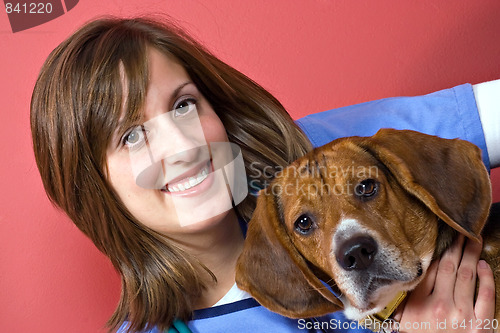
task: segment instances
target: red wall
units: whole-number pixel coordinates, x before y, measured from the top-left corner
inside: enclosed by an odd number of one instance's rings
[[[117,303],[120,287],[120,280],[109,263],[45,197],[31,150],[29,123],[29,99],[37,73],[48,53],[77,27],[87,20],[102,14],[129,15],[149,13],[167,13],[190,31],[216,54],[260,83],[279,98],[295,118],[311,113],[346,105],[390,96],[423,94],[467,82],[474,83],[500,78],[500,0],[427,0],[413,1],[387,0],[341,0],[277,1],[256,0],[248,1],[221,0],[117,1],[80,0],[76,7],[64,15],[43,25],[22,32],[12,33],[5,12],[0,12],[0,99],[3,104],[0,110],[0,176],[0,332],[70,332],[75,333],[104,332],[103,326]],[[495,199],[500,201],[500,172],[493,172]]]

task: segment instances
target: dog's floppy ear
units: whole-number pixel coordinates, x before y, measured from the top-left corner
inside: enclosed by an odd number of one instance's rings
[[[305,318],[323,315],[341,309],[341,303],[321,282],[312,272],[304,259],[290,241],[288,234],[279,219],[279,212],[273,195],[269,189],[260,191],[255,211],[249,225],[243,251],[238,260],[236,271],[236,281],[239,287],[248,292],[261,304],[272,311],[291,318]]]
[[[452,228],[469,237],[477,240],[486,221],[491,203],[491,186],[488,173],[481,159],[481,151],[478,147],[467,141],[456,139],[445,139],[407,130],[400,131],[391,129],[383,129],[371,138],[366,139],[365,149],[369,151],[386,166],[404,188],[419,199],[435,214]]]

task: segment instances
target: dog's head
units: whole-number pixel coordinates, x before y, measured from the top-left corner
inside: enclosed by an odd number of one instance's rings
[[[399,291],[412,289],[422,280],[436,251],[438,236],[446,233],[442,227],[455,230],[477,240],[486,220],[491,202],[491,190],[488,173],[482,162],[480,149],[468,142],[460,140],[448,140],[411,131],[401,131],[385,129],[370,138],[355,137],[340,139],[314,150],[282,171],[270,185],[259,193],[256,210],[249,226],[245,246],[237,265],[236,279],[239,286],[268,308],[283,315],[294,318],[318,316],[344,308],[348,317],[358,319],[381,310]],[[340,297],[333,296],[324,283],[328,284]],[[442,241],[451,242],[451,237]]]

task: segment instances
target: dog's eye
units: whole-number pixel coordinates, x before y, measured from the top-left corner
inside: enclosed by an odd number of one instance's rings
[[[304,235],[308,234],[312,231],[314,226],[314,222],[312,218],[308,215],[307,214],[303,214],[295,221],[294,226],[295,230],[300,233]]]
[[[378,183],[373,179],[366,179],[357,184],[354,190],[354,193],[357,197],[365,199],[369,198],[377,194],[378,190]]]

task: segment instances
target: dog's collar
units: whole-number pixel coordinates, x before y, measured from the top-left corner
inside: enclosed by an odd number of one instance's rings
[[[359,320],[360,325],[373,331],[374,332],[384,332],[385,326],[387,326],[390,317],[405,298],[407,296],[407,292],[403,291],[396,295],[396,296],[384,309],[379,312],[372,315],[369,315],[363,319]],[[389,332],[393,331],[391,329]]]

